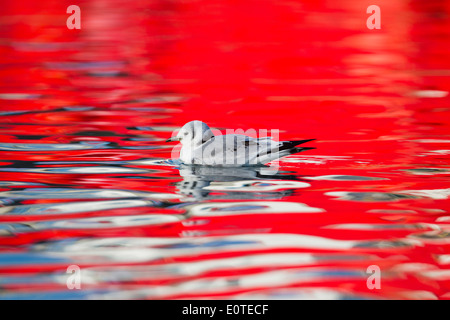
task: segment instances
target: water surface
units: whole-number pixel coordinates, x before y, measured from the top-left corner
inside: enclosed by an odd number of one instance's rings
[[[82,30],[66,29],[66,3],[7,2],[2,10],[0,25],[0,255],[0,299],[129,299],[448,299],[450,288],[449,167],[450,145],[450,87],[449,4],[444,1],[377,1],[383,14],[381,31],[366,28],[366,3],[342,2],[254,1],[228,5],[221,1],[133,2],[119,1],[77,1],[82,10]],[[193,119],[203,120],[216,129],[278,129],[282,140],[317,138],[309,151],[281,159],[274,168],[208,168],[183,166],[172,158],[173,144],[164,143],[176,128]],[[70,264],[81,267],[81,290],[68,290],[66,283]],[[369,289],[367,267],[375,265],[381,269],[381,288]]]

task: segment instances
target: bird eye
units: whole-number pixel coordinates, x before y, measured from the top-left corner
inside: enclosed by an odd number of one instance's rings
[[[188,133],[189,132],[184,132],[185,137]]]

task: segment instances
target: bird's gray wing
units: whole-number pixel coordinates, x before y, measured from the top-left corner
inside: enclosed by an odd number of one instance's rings
[[[231,166],[252,165],[261,164],[260,157],[262,156],[266,157],[269,154],[276,153],[281,143],[272,140],[268,137],[259,139],[237,134],[216,136],[199,147],[194,150],[194,164]]]

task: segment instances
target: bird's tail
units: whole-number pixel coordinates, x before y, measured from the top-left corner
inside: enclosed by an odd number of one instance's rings
[[[280,146],[276,150],[272,150],[263,154],[258,155],[258,159],[260,164],[265,164],[276,159],[293,154],[301,152],[306,150],[317,149],[313,147],[296,147],[299,145],[316,139],[308,139],[306,140],[284,141],[280,142]]]

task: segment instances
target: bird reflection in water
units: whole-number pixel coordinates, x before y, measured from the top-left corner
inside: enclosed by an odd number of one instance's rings
[[[296,180],[295,176],[281,173],[276,168],[268,166],[230,167],[215,167],[181,164],[179,167],[179,174],[184,180],[176,183],[179,193],[185,196],[191,197],[195,200],[222,199],[251,200],[264,199],[271,200],[280,199],[291,194],[296,189],[309,187],[310,184]]]

